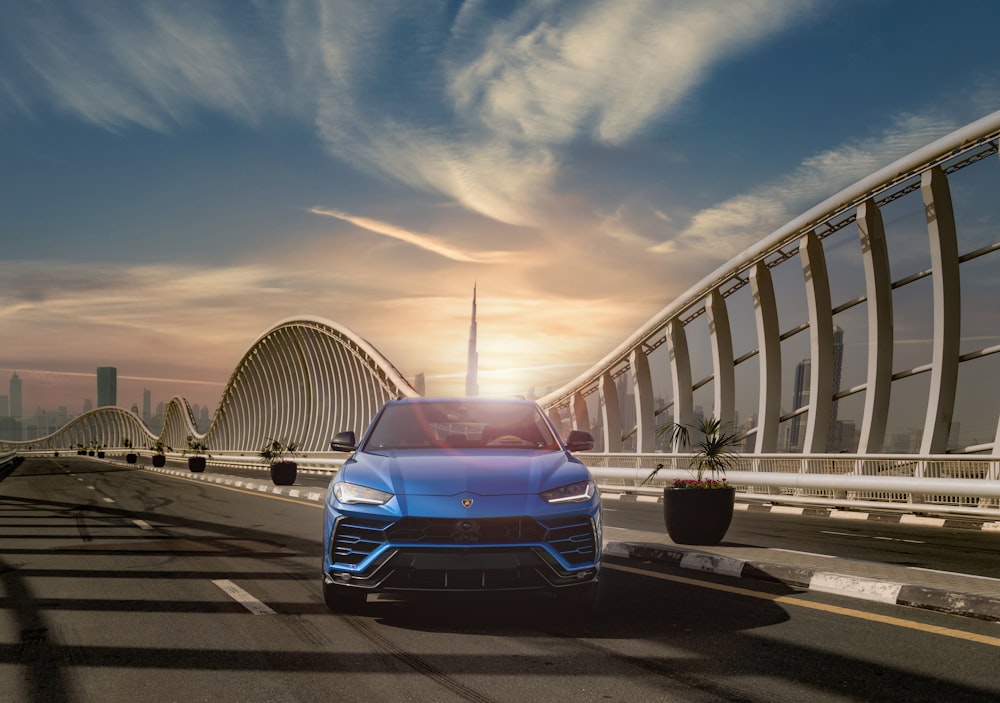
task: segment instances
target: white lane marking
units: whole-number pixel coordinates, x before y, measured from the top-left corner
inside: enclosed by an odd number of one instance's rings
[[[834,559],[838,557],[832,555],[820,554],[788,549],[778,548],[770,548],[774,551],[777,551],[790,553],[816,557],[829,558]]]
[[[88,485],[87,488],[90,490],[96,490],[96,487],[92,485]]]
[[[846,533],[834,531],[829,531],[821,530],[820,533],[823,534],[827,534],[839,536],[858,537],[865,538],[865,535],[859,535],[850,533]]]
[[[773,506],[770,511],[771,513],[778,514],[801,515],[803,514],[805,509],[801,507],[783,506]]]
[[[908,543],[917,544],[925,544],[926,542],[919,540],[907,539],[895,538],[883,536],[873,536],[872,539],[875,540],[888,541]]]
[[[144,520],[138,519],[131,521],[139,527],[144,530],[151,530],[154,528]]]
[[[272,615],[277,613],[275,611],[254,597],[246,591],[228,580],[213,580],[212,582],[229,596],[242,605],[250,612],[256,615]]]
[[[103,497],[102,500],[107,503],[114,503],[115,501],[111,498],[107,497]]]

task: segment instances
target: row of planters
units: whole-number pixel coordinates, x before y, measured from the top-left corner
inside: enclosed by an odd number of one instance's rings
[[[293,485],[297,476],[297,464],[292,458],[298,455],[299,442],[268,438],[258,454],[261,461],[269,465],[272,482],[276,485]],[[189,450],[194,452],[187,460],[189,471],[197,473],[204,472],[207,465],[208,444],[189,435],[187,442]],[[152,463],[154,467],[163,467],[166,462],[165,451],[171,450],[159,439],[153,446]],[[138,453],[128,452],[125,457],[128,464],[135,464],[138,460]],[[122,440],[122,447],[131,448],[131,441],[127,438]],[[78,453],[87,454],[86,450],[81,449]],[[104,454],[102,451],[99,455],[102,459]]]
[[[299,442],[268,438],[258,453],[260,460],[269,465],[272,482],[276,485],[293,485],[297,476],[297,463],[291,458],[296,456],[299,448]],[[208,447],[205,443],[189,439],[189,448],[196,453],[188,458],[188,467],[191,472],[204,472],[208,458],[201,452],[208,452]]]
[[[164,452],[166,448],[163,442],[158,440],[152,447],[154,453],[152,457],[152,462],[154,466],[161,467],[165,465],[166,459]],[[139,456],[136,452],[128,451],[125,456],[126,462],[130,464],[137,463]],[[122,446],[128,449],[132,448],[131,440],[126,438],[122,440]]]

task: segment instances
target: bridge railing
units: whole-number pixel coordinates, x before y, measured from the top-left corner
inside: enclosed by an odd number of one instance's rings
[[[1000,461],[997,457],[821,454],[814,455],[762,454],[738,456],[724,476],[742,498],[763,500],[776,504],[822,505],[864,509],[877,509],[1000,518]],[[690,456],[681,454],[579,453],[577,457],[588,466],[604,492],[657,495],[676,478],[691,478]],[[652,471],[659,465],[664,466],[651,478]]]
[[[824,454],[812,455],[740,455],[725,475],[742,499],[767,501],[773,504],[834,506],[854,509],[899,511],[913,513],[950,514],[1000,520],[1000,457]],[[603,493],[656,496],[662,494],[662,489],[676,478],[691,478],[690,456],[681,454],[578,453],[577,457],[590,468]],[[316,453],[295,459],[302,469],[312,469],[333,475],[347,458],[346,454]],[[224,470],[228,467],[267,469],[256,457],[240,454],[209,454],[209,466]],[[170,460],[185,461],[188,455],[168,452]],[[21,455],[48,455],[52,452],[32,451]],[[651,480],[650,473],[661,463],[663,467]],[[123,460],[120,451],[109,459]],[[0,454],[0,467],[4,462],[8,454]]]

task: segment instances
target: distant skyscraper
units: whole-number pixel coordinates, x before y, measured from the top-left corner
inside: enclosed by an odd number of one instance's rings
[[[14,418],[18,418],[22,417],[22,382],[15,371],[10,380],[10,416]]]
[[[10,417],[10,411],[9,396],[3,394],[0,398],[0,417]]]
[[[479,391],[478,384],[478,366],[476,304],[476,286],[474,286],[474,292],[472,304],[472,314],[470,328],[468,348],[468,364],[466,386],[466,396],[477,396]]]
[[[810,382],[811,360],[807,358],[796,364],[793,394],[793,411],[808,405],[810,398]],[[787,445],[788,451],[796,451],[800,446],[800,432],[802,415],[797,415],[791,419]]]
[[[838,402],[835,396],[840,392],[843,362],[844,330],[836,325],[833,332],[833,377],[832,390],[833,398],[830,413],[827,451],[838,451],[843,441],[838,415]],[[796,366],[793,393],[793,410],[797,410],[810,404],[811,359],[804,359]],[[797,451],[802,448],[803,437],[801,432],[802,414],[791,419],[788,432],[787,449],[791,451]]]
[[[148,426],[151,419],[151,393],[150,389],[143,389],[143,400],[142,421]]]
[[[117,405],[117,371],[116,367],[97,367],[97,406],[102,407],[113,406]]]
[[[88,412],[93,409],[93,399],[86,398],[83,402],[83,411],[84,413]]]
[[[838,326],[834,326],[833,339],[833,369],[834,375],[832,389],[834,398],[831,409],[829,427],[828,451],[838,451],[846,447],[841,446],[844,439],[840,430],[838,416],[838,401],[836,397],[841,388],[844,344],[844,330]]]

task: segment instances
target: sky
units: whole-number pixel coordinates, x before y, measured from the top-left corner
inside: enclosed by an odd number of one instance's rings
[[[286,317],[327,317],[369,341],[409,379],[424,373],[428,395],[463,393],[472,292],[478,290],[479,381],[482,395],[543,394],[585,371],[690,286],[786,222],[878,168],[1000,107],[1000,45],[981,29],[1000,25],[1000,4],[983,0],[699,0],[390,1],[320,0],[6,0],[0,4],[0,392],[15,370],[23,382],[24,412],[64,405],[74,414],[96,393],[95,367],[118,368],[118,405],[129,407],[151,388],[154,404],[177,395],[214,407],[236,364],[257,338]]]

